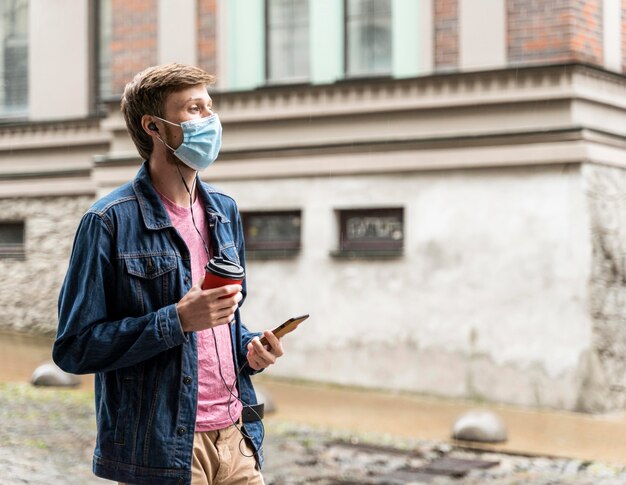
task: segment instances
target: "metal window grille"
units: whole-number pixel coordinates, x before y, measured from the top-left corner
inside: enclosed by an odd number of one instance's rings
[[[12,221],[10,222],[0,222],[0,259],[24,259],[25,255],[24,239],[25,233],[25,225],[23,221],[16,222]]]
[[[289,211],[243,212],[242,219],[247,251],[295,251],[301,248],[301,211],[297,210]]]
[[[340,237],[340,251],[402,251],[404,239],[404,216],[402,208],[373,208],[371,209],[352,209],[339,211]]]

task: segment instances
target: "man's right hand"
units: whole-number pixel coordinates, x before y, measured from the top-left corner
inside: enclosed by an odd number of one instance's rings
[[[242,288],[241,285],[229,285],[213,289],[202,290],[201,287],[203,278],[190,289],[183,297],[176,306],[182,328],[184,332],[200,331],[220,325],[229,323],[234,320],[239,301],[243,298],[241,292]],[[225,298],[226,295],[232,295]]]

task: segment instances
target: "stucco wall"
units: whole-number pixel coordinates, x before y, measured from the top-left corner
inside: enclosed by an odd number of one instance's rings
[[[590,288],[591,313],[593,318],[594,342],[597,356],[594,360],[595,386],[598,390],[589,401],[587,406],[596,409],[623,409],[626,405],[626,169],[595,165],[587,165],[584,169],[585,181],[591,216],[591,230],[593,242],[593,258]]]
[[[57,300],[59,289],[66,271],[73,239],[80,217],[93,201],[88,195],[78,197],[60,197],[5,199],[0,199],[0,220],[25,220],[25,242],[26,258],[22,261],[0,259],[0,329],[55,334],[57,325]]]
[[[241,210],[302,209],[302,252],[292,260],[248,262],[249,297],[244,307],[244,319],[254,331],[271,327],[288,317],[309,311],[311,318],[296,333],[285,338],[286,357],[268,372],[273,375],[449,396],[481,398],[526,405],[595,411],[624,407],[624,310],[626,295],[623,277],[626,171],[600,166],[568,166],[419,172],[399,175],[343,176],[221,182],[212,181],[237,198]],[[56,302],[78,221],[93,199],[87,196],[0,200],[0,220],[26,220],[26,261],[0,260],[1,328],[53,333],[56,328]],[[337,209],[400,206],[405,208],[405,244],[403,257],[393,260],[336,260],[329,254],[338,247]]]
[[[452,396],[464,396],[531,405],[578,409],[588,371],[592,327],[588,304],[588,285],[591,261],[588,211],[579,166],[544,168],[476,170],[390,175],[218,183],[237,198],[241,209],[303,208],[303,248],[300,256],[288,262],[250,261],[248,270],[249,298],[244,307],[244,318],[254,330],[270,327],[290,316],[310,311],[311,319],[285,341],[286,357],[269,372],[275,375]],[[402,259],[387,261],[337,261],[328,255],[337,246],[336,208],[403,206],[405,210],[405,250]]]

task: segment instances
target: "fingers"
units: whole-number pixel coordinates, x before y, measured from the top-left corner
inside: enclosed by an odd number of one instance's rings
[[[213,316],[218,317],[223,317],[227,315],[231,316],[230,320],[234,319],[234,314],[237,310],[239,306],[238,302],[242,299],[241,295],[242,294],[238,293],[228,298],[219,298],[215,300],[210,300],[207,305],[209,311]]]
[[[212,322],[212,326],[216,326],[230,323],[234,320],[235,316],[234,312],[228,310],[217,313],[213,314]]]
[[[213,297],[218,298],[222,298],[226,296],[233,295],[239,295],[239,302],[242,297],[241,293],[242,289],[242,285],[227,285],[223,286],[217,288],[204,290],[207,295],[215,296]]]
[[[251,367],[255,370],[260,370],[266,368],[267,366],[259,356],[254,351],[250,351],[247,356],[247,359],[250,366]]]
[[[247,345],[248,353],[247,358],[250,365],[253,369],[258,370],[264,369],[276,362],[277,358],[282,356],[284,353],[282,345],[279,339],[270,331],[265,331],[264,335],[268,342],[268,348],[262,345],[258,337],[256,337]]]
[[[266,350],[260,343],[257,336],[248,345],[248,350],[247,359],[250,366],[255,370],[265,369],[276,361],[276,357]]]
[[[279,357],[283,355],[284,353],[282,345],[279,339],[271,331],[267,330],[263,333],[269,345],[269,350],[274,356]]]
[[[225,307],[215,311],[214,314],[217,318],[225,318],[230,322],[232,322],[235,318],[235,313],[239,307],[240,306],[236,304],[234,305]]]
[[[237,288],[242,288],[238,285],[230,285],[230,286],[218,288],[214,290],[207,290],[203,293],[209,311],[215,318],[223,318],[230,315],[228,321],[232,321],[234,314],[238,308],[239,304],[243,297],[241,292],[237,291]],[[223,290],[230,287],[231,291]]]
[[[219,325],[227,324],[233,321],[240,302],[243,298],[241,285],[229,285],[215,289],[203,290],[198,286],[202,284],[203,279],[199,279],[195,286],[190,289],[177,305],[177,309],[182,326],[184,331],[194,331],[201,330]]]
[[[238,304],[239,298],[236,296],[221,300],[220,299],[209,302],[207,306],[209,319],[212,323],[212,326],[224,324],[232,322],[235,318],[235,314],[238,309]]]

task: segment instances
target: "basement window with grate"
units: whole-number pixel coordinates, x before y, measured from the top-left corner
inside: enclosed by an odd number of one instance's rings
[[[4,222],[0,222],[0,259],[10,259],[21,260],[25,259],[25,245],[24,241],[25,237],[25,225],[23,221],[6,221]]]
[[[300,210],[283,210],[279,211],[241,212],[246,248],[246,258],[251,259],[280,259],[293,258],[299,253],[301,246],[301,227],[302,215]]]
[[[404,241],[404,208],[370,208],[368,209],[353,209],[337,211],[337,218],[339,226],[339,249],[330,253],[333,257],[353,259],[390,259],[402,256]]]

